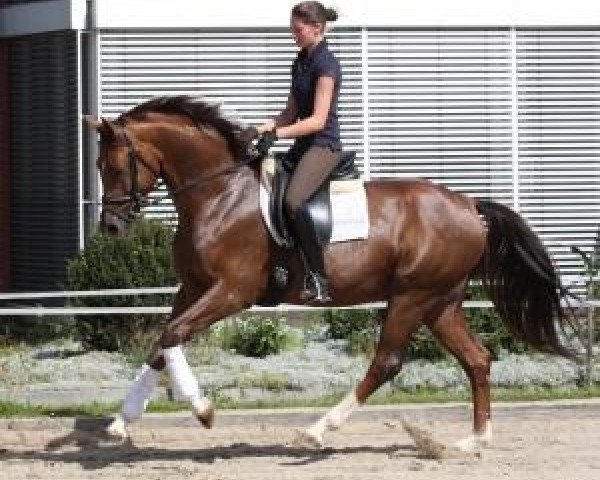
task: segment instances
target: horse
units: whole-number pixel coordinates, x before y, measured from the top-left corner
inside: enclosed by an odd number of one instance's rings
[[[470,382],[473,406],[473,433],[456,444],[467,451],[491,442],[490,355],[468,328],[462,305],[469,280],[480,279],[507,327],[516,337],[540,351],[572,358],[572,351],[561,342],[561,332],[570,319],[561,304],[563,289],[556,270],[540,239],[515,211],[491,200],[474,199],[425,180],[397,179],[365,181],[369,218],[369,233],[367,239],[329,244],[323,253],[332,293],[331,307],[387,301],[375,353],[363,379],[336,405],[301,433],[313,445],[323,445],[325,432],[336,429],[382,385],[400,372],[411,337],[424,324],[439,342],[458,360]],[[113,121],[88,117],[88,125],[100,134],[98,163],[103,189],[100,229],[110,234],[125,235],[130,221],[161,177],[170,191],[179,218],[173,245],[173,260],[181,285],[174,299],[170,319],[131,386],[109,432],[127,438],[129,425],[140,418],[162,370],[166,367],[175,395],[187,401],[200,423],[210,429],[216,416],[213,402],[203,395],[180,347],[195,334],[205,330],[218,321],[270,298],[270,274],[275,258],[283,252],[269,234],[259,208],[259,170],[246,161],[241,125],[224,117],[218,106],[185,95],[154,98],[125,112]],[[290,282],[279,299],[280,303],[299,304],[304,268],[298,252],[289,254]]]

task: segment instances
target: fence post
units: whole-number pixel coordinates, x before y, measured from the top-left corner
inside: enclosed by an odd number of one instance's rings
[[[587,318],[587,327],[588,335],[586,353],[586,381],[587,387],[591,389],[592,385],[593,355],[594,331],[594,304],[590,302],[594,301],[594,279],[592,274],[590,274],[587,284],[587,298],[589,303],[587,309],[588,313]]]

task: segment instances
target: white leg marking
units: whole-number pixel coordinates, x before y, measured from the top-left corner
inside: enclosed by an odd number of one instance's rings
[[[130,423],[140,418],[145,410],[153,391],[158,383],[160,373],[145,363],[140,369],[123,403],[121,412],[125,421]]]
[[[479,433],[475,433],[457,442],[456,442],[455,446],[460,450],[464,452],[472,452],[482,447],[488,446],[491,442],[492,438],[492,425],[490,420],[488,420],[483,431]]]
[[[212,403],[208,398],[200,396],[198,383],[186,359],[181,346],[172,347],[163,350],[167,370],[170,377],[173,390],[175,397],[181,400],[189,402],[195,415],[200,418],[203,418],[212,412]]]
[[[304,432],[306,439],[318,446],[323,446],[323,435],[326,430],[334,430],[340,427],[341,425],[359,405],[355,392],[354,391],[349,394],[339,403],[331,409],[315,423]]]
[[[123,438],[128,438],[127,425],[139,419],[145,410],[149,399],[158,382],[160,373],[145,363],[138,372],[133,382],[123,403],[120,414],[116,416],[114,420],[106,431],[111,435]]]
[[[122,440],[126,440],[129,436],[126,423],[121,414],[117,414],[109,426],[107,427],[106,432],[110,435],[114,437],[118,438]]]

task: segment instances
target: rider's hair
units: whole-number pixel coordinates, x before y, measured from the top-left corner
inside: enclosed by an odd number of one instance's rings
[[[323,30],[327,21],[334,21],[338,19],[338,14],[335,9],[326,7],[321,3],[317,1],[302,1],[294,6],[292,10],[292,16],[306,23],[320,24]]]

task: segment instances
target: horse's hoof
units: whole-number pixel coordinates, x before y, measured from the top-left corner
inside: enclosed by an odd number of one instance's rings
[[[476,452],[490,445],[492,440],[492,427],[491,422],[488,421],[483,431],[475,433],[455,443],[455,447],[464,452],[471,453]]]
[[[129,439],[129,434],[127,430],[126,423],[122,416],[118,415],[114,419],[111,423],[106,429],[106,433],[111,437],[124,441]]]
[[[198,420],[205,428],[210,429],[213,427],[215,419],[215,409],[213,404],[209,399],[203,398],[193,406],[194,415]]]
[[[460,440],[454,444],[454,447],[460,451],[466,453],[474,453],[480,451],[481,449],[489,446],[489,440],[485,438],[475,435],[471,435],[461,440]]]
[[[320,449],[324,447],[324,440],[322,434],[306,429],[308,430],[296,430],[296,437],[293,443],[295,447],[311,448],[315,448]]]

